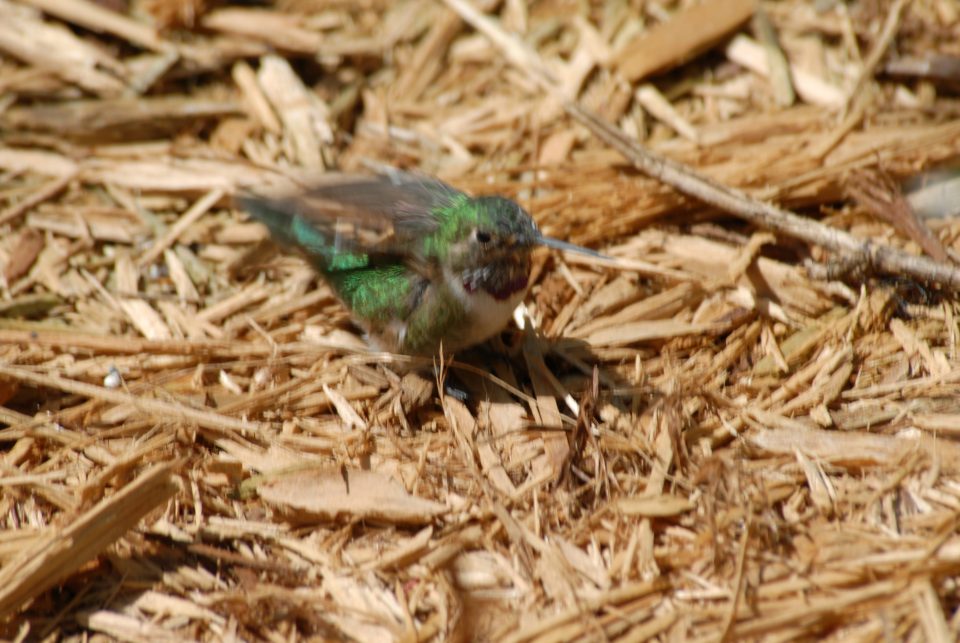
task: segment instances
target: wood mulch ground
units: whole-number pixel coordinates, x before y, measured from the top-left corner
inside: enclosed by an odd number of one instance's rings
[[[269,4],[181,0],[0,0],[0,638],[19,640],[625,640],[956,640],[960,635],[960,219],[960,6],[953,0],[762,1],[282,0]],[[538,250],[526,302],[500,340],[440,362],[370,352],[331,292],[299,258],[275,252],[262,228],[231,204],[234,192],[331,170],[373,171],[386,165],[432,174],[473,194],[503,194],[521,201],[547,234],[601,250],[610,260]],[[436,382],[453,381],[469,394],[461,401]]]

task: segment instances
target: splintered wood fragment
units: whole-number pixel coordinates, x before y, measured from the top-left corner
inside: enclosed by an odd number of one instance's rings
[[[68,209],[53,206],[39,209],[29,214],[27,220],[28,226],[41,230],[46,230],[67,237],[86,240],[101,240],[127,244],[133,243],[138,236],[144,233],[145,227],[139,219],[127,212],[114,210],[92,211],[82,208],[74,208]]]
[[[176,222],[161,239],[157,240],[152,247],[139,258],[138,265],[142,267],[153,263],[165,250],[173,245],[180,236],[202,216],[224,197],[225,193],[223,189],[213,189],[193,204],[190,209],[178,218]]]
[[[266,130],[274,134],[281,134],[282,126],[270,103],[257,81],[256,74],[246,62],[241,61],[234,65],[232,75],[235,83],[242,93],[250,110],[252,110],[254,116]]]
[[[523,353],[526,361],[536,397],[536,405],[541,424],[550,429],[561,429],[542,433],[541,438],[546,456],[542,466],[538,466],[539,460],[533,465],[535,478],[549,478],[555,480],[560,477],[569,458],[570,450],[566,433],[562,431],[562,418],[557,404],[556,397],[565,393],[559,383],[546,366],[538,339],[531,333],[524,342]]]
[[[926,640],[931,641],[948,641],[957,637],[956,629],[953,619],[948,622],[941,604],[939,595],[931,578],[927,577],[917,581],[919,592],[915,601]]]
[[[83,178],[91,182],[99,182],[136,190],[157,191],[167,191],[179,193],[205,192],[216,189],[231,191],[238,185],[262,185],[277,179],[275,174],[256,169],[242,163],[197,157],[179,159],[165,158],[155,160],[111,159],[103,157],[83,163]],[[2,150],[0,150],[0,164],[2,164]]]
[[[235,356],[247,356],[268,355],[277,349],[266,344],[208,340],[202,341],[170,340],[150,340],[138,337],[91,334],[72,330],[68,331],[37,330],[32,331],[1,329],[0,334],[0,345],[19,345],[34,344],[41,346],[57,347],[66,350],[88,350],[109,355],[124,354],[216,355]]]
[[[125,61],[127,69],[126,73],[132,92],[138,95],[143,95],[157,83],[176,65],[180,58],[180,54],[175,48],[161,53],[146,54],[133,58],[129,58]],[[194,49],[191,54],[196,53]]]
[[[137,609],[153,615],[166,617],[178,615],[188,616],[222,626],[226,624],[227,619],[209,608],[199,605],[194,601],[172,596],[151,590],[139,595],[133,604]]]
[[[303,18],[299,15],[271,10],[247,8],[221,8],[204,16],[201,22],[206,29],[235,34],[250,39],[267,43],[283,51],[292,51],[315,56],[325,52],[326,39],[322,33],[303,27]]]
[[[23,214],[41,203],[50,199],[60,193],[75,177],[75,172],[61,174],[61,175],[48,183],[23,200],[9,207],[0,214],[0,225],[3,225],[14,220]]]
[[[832,325],[844,315],[847,311],[841,308],[836,308],[812,323],[789,335],[779,346],[782,355],[790,365],[795,365],[816,346],[819,344],[824,334],[830,332]],[[767,355],[757,362],[753,370],[755,376],[760,377],[775,374],[778,370],[777,360],[771,355]]]
[[[558,69],[558,75],[561,85],[560,91],[566,96],[579,96],[588,77],[595,67],[597,62],[588,48],[580,47],[575,51],[571,60]],[[547,103],[539,115],[544,121],[551,120],[562,111],[560,105]]]
[[[379,472],[342,468],[327,468],[271,477],[258,486],[258,492],[264,500],[284,511],[288,517],[299,522],[368,520],[394,524],[426,524],[447,511],[445,505],[411,495],[396,480]]]
[[[758,7],[753,17],[752,23],[756,36],[766,50],[767,58],[767,66],[770,76],[771,85],[776,103],[782,107],[787,107],[793,104],[796,99],[790,72],[789,63],[781,47],[774,28],[766,12],[762,7]]]
[[[794,455],[804,475],[813,505],[823,512],[832,514],[836,508],[836,491],[820,464],[811,460],[802,451],[797,450]]]
[[[919,441],[883,435],[790,427],[770,429],[749,433],[748,440],[751,444],[765,452],[793,457],[797,451],[812,459],[831,463],[840,466],[856,467],[878,465],[889,465],[898,461],[911,451],[919,448]]]
[[[112,496],[104,499],[65,528],[46,534],[0,570],[0,615],[7,614],[32,598],[66,578],[77,569],[102,552],[130,529],[136,526],[143,517],[170,499],[180,488],[173,476],[174,464],[167,463],[153,466]]]
[[[951,437],[955,437],[960,436],[960,413],[920,413],[912,416],[912,424],[918,428]]]
[[[953,370],[943,351],[933,351],[927,342],[922,339],[900,319],[891,319],[889,325],[890,330],[893,335],[902,346],[905,354],[910,358],[919,357],[923,362],[929,374],[936,376],[946,376]]]
[[[571,327],[581,327],[589,320],[598,319],[636,302],[643,297],[645,293],[640,288],[636,279],[624,274],[619,274],[612,280],[593,292],[587,300],[580,305],[571,322]]]
[[[45,240],[43,235],[33,228],[26,228],[20,235],[17,243],[14,247],[3,270],[3,275],[7,285],[11,284],[27,273],[45,245]]]
[[[207,322],[218,322],[270,296],[270,290],[262,284],[252,284],[232,295],[202,310],[198,315],[201,320]]]
[[[174,135],[187,124],[195,126],[199,120],[218,118],[240,113],[240,106],[233,100],[208,100],[186,95],[168,95],[156,97],[120,97],[49,104],[45,103],[13,108],[4,113],[10,126],[28,130],[35,130],[58,133],[79,141],[91,141],[101,144],[107,141],[145,140]]]
[[[113,639],[143,643],[150,642],[167,643],[175,643],[183,639],[161,624],[140,618],[104,609],[78,614],[77,620],[80,625],[93,631],[101,633]]]
[[[118,303],[133,325],[138,330],[149,339],[162,340],[169,339],[173,336],[169,329],[155,309],[147,302],[136,298],[139,291],[138,285],[139,277],[138,270],[129,255],[123,254],[116,259],[116,285],[119,292]]]
[[[262,476],[253,476],[243,481],[239,491],[244,497],[253,495],[256,489],[264,480],[272,477],[289,475],[309,467],[323,466],[323,461],[319,456],[292,449],[281,445],[272,445],[266,450],[254,447],[247,442],[240,444],[232,436],[213,438],[214,443],[227,455],[251,470],[261,472]],[[339,441],[340,448],[352,444],[349,439]]]
[[[831,403],[839,396],[843,389],[849,382],[849,378],[853,370],[852,351],[848,348],[836,351],[832,356],[830,350],[823,350],[819,359],[812,364],[809,373],[804,369],[797,373],[772,396],[771,400],[776,398],[780,401],[786,400],[792,394],[796,394],[782,405],[764,404],[765,408],[775,407],[780,415],[799,415],[799,411],[818,405],[826,405]],[[796,381],[803,381],[804,386],[798,385]],[[824,422],[830,418],[823,418]],[[805,376],[800,379],[801,374]]]
[[[537,641],[566,624],[578,619],[583,619],[585,613],[589,613],[600,609],[614,609],[618,606],[629,604],[641,598],[654,594],[660,594],[668,591],[669,585],[665,579],[658,578],[650,581],[622,585],[595,595],[579,599],[575,606],[564,609],[557,613],[530,623],[519,629],[515,629],[507,636],[502,639],[506,643],[522,643],[528,641]],[[544,640],[555,640],[549,637]]]
[[[295,154],[295,160],[306,168],[321,168],[325,166],[323,147],[333,142],[333,133],[329,122],[329,110],[319,97],[307,88],[287,61],[275,55],[269,55],[262,58],[257,78],[264,93],[280,118],[284,127],[285,136],[289,138]]]
[[[775,408],[783,414],[781,407],[785,400],[796,395],[798,391],[809,391],[810,382],[820,373],[828,372],[834,369],[842,362],[850,360],[852,353],[849,349],[835,350],[831,347],[823,347],[820,351],[820,355],[781,383],[779,388],[761,404],[763,409]],[[778,353],[772,356],[780,370],[785,373],[790,370],[786,357],[780,349],[771,333],[766,340],[773,345],[769,353]],[[795,339],[802,332],[787,339],[787,353],[794,357],[793,353],[798,345]],[[798,398],[793,397],[793,402]]]
[[[878,154],[883,164],[889,159],[899,159],[901,163],[931,164],[939,159],[946,160],[937,153],[948,148],[956,154],[956,147],[960,141],[960,120],[949,119],[944,122],[911,126],[877,127],[868,132],[851,132],[826,159],[828,167],[833,166],[827,171],[833,173],[844,166],[851,167],[876,165]],[[922,150],[922,155],[913,156],[910,150]],[[899,139],[900,143],[894,143],[892,139]]]
[[[597,316],[596,319],[576,329],[569,335],[580,338],[593,338],[597,332],[607,329],[616,329],[632,322],[655,320],[672,320],[673,316],[685,307],[690,307],[703,298],[704,293],[698,286],[691,283],[683,283],[626,306],[611,314]]]
[[[727,279],[729,283],[734,284],[741,280],[745,273],[756,260],[762,247],[766,245],[772,245],[776,243],[776,237],[768,232],[758,232],[751,235],[747,243],[740,251],[737,257],[730,265],[727,272]]]
[[[231,431],[255,433],[266,426],[258,422],[242,420],[207,410],[196,409],[174,403],[152,398],[142,397],[123,392],[89,384],[54,375],[47,375],[0,363],[0,375],[19,381],[28,382],[34,385],[51,388],[99,400],[113,404],[130,404],[139,412],[164,421],[191,422],[218,432]]]
[[[344,396],[324,383],[322,387],[325,394],[334,407],[339,417],[349,429],[365,429],[367,424],[352,406]]]
[[[393,86],[396,95],[406,100],[416,100],[446,63],[446,52],[453,40],[463,28],[463,20],[454,12],[447,9],[440,9],[440,17],[434,16],[430,30],[417,47],[412,57]]]
[[[575,144],[577,139],[577,132],[571,129],[566,129],[550,134],[541,146],[538,159],[541,166],[547,166],[560,164],[567,159]]]
[[[694,143],[699,143],[699,137],[696,130],[687,119],[680,115],[654,85],[647,83],[639,87],[636,91],[637,100],[651,115],[667,124],[679,134]]]
[[[640,497],[622,497],[616,502],[615,509],[623,515],[650,518],[660,518],[676,516],[694,509],[695,505],[689,499],[668,494],[659,494],[654,496]]]
[[[627,257],[596,257],[574,253],[570,253],[564,258],[569,264],[588,265],[598,267],[605,267],[613,269],[637,273],[653,277],[660,277],[671,280],[680,281],[688,281],[695,280],[694,276],[685,271],[659,266],[650,262]]]
[[[400,568],[413,564],[425,555],[428,551],[427,547],[430,543],[434,530],[432,526],[427,526],[422,529],[414,536],[405,540],[390,551],[382,552],[378,551],[373,559],[365,567],[382,570]]]
[[[435,541],[432,548],[418,561],[425,569],[434,570],[445,567],[453,561],[454,572],[456,576],[458,563],[471,555],[471,552],[463,552],[467,549],[473,549],[475,545],[481,542],[484,536],[482,528],[478,525],[461,526],[455,531]]]
[[[731,639],[736,640],[759,638],[775,632],[779,633],[797,622],[821,623],[834,620],[853,610],[865,609],[866,606],[883,604],[883,599],[904,593],[905,580],[898,577],[887,580],[877,580],[861,585],[857,585],[851,590],[839,587],[831,588],[830,596],[814,600],[808,600],[801,604],[795,601],[760,617],[738,622],[731,632]],[[792,631],[794,636],[799,636],[801,632],[812,632],[810,629]]]
[[[614,56],[613,61],[623,76],[633,82],[653,74],[681,64],[713,46],[737,29],[752,16],[757,4],[755,0],[713,0],[702,2],[675,14],[668,20],[641,34],[627,44]]]
[[[47,151],[42,151],[35,149],[19,149],[6,147],[0,149],[0,168],[13,173],[34,172],[42,176],[53,176],[62,178],[64,187],[79,172],[79,166],[77,162],[63,155]],[[37,200],[38,203],[55,195],[63,188],[58,183],[50,182],[49,187],[51,194]],[[11,208],[3,223],[8,222],[23,212],[12,214],[15,210]],[[28,208],[37,204],[31,203]]]
[[[193,307],[184,305],[188,299],[177,303],[172,301],[162,300],[155,302],[157,307],[169,326],[177,336],[183,336],[193,339],[204,339],[208,337],[218,339],[223,338],[225,334],[220,327],[200,319],[194,314]]]
[[[629,322],[615,327],[603,329],[590,334],[586,339],[590,346],[626,346],[638,343],[693,335],[722,333],[730,329],[726,325],[709,323],[684,323],[670,319]]]
[[[494,449],[494,443],[489,440],[477,440],[475,446],[482,470],[494,488],[508,497],[513,497],[516,492],[516,488],[506,470],[502,458]],[[521,408],[517,415],[518,405],[494,400],[482,402],[485,417],[489,419],[492,426],[489,427],[494,436],[506,439],[507,431],[518,430],[520,424],[519,417],[524,416]],[[444,396],[444,412],[455,426],[456,436],[473,436],[477,431],[477,421],[466,406],[457,400]],[[493,398],[508,399],[501,392],[494,391]]]
[[[604,66],[608,65],[610,60],[613,56],[613,52],[609,44],[604,37],[594,26],[590,21],[586,19],[584,14],[576,13],[573,17],[573,26],[577,29],[580,40],[580,46],[588,50],[592,58],[599,64]]]
[[[159,37],[155,29],[95,3],[84,0],[23,0],[51,15],[55,15],[67,22],[76,24],[96,32],[109,33],[137,45],[160,52],[175,51],[173,44]]]
[[[170,278],[173,283],[179,298],[184,302],[197,303],[201,302],[199,292],[179,256],[172,249],[165,249],[163,253],[164,257],[164,263],[167,267]]]
[[[790,65],[790,73],[797,93],[805,102],[830,107],[837,107],[842,105],[845,97],[841,89],[796,65]],[[732,61],[766,78],[771,73],[768,60],[763,46],[745,35],[740,34],[735,37],[726,48],[726,55]]]
[[[3,0],[0,4],[0,50],[27,63],[48,71],[95,94],[107,96],[120,95],[126,86],[117,76],[122,73],[123,67],[118,61],[101,50],[88,43],[60,24],[49,23],[41,19],[36,12]],[[101,69],[107,69],[114,73],[106,73]]]
[[[400,608],[393,592],[382,585],[374,585],[353,571],[340,573],[325,570],[322,581],[311,594],[307,606],[329,598],[336,606],[363,606],[362,610],[350,609],[335,609],[324,614],[324,625],[327,630],[334,626],[337,639],[385,643],[395,640],[400,632],[423,634],[423,629],[414,630],[411,621],[403,618],[406,614]],[[404,625],[410,626],[405,630]]]

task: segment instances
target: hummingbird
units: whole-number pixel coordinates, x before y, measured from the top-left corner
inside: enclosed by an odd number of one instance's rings
[[[449,354],[485,341],[503,330],[528,289],[533,248],[540,246],[604,257],[595,251],[542,235],[531,216],[518,203],[501,196],[470,196],[435,178],[393,170],[381,175],[333,174],[298,191],[279,196],[238,195],[239,205],[268,228],[273,240],[302,254],[330,286],[375,349],[426,357],[442,349]]]

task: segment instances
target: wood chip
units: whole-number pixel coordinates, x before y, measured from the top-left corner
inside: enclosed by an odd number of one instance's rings
[[[258,487],[259,494],[268,502],[287,511],[290,518],[299,521],[323,521],[366,520],[402,524],[423,524],[444,513],[447,509],[443,505],[410,495],[393,479],[377,472],[348,469],[329,469],[287,475],[270,479]]]
[[[717,43],[749,19],[756,7],[756,0],[718,0],[697,4],[672,16],[665,22],[637,37],[616,53],[613,60],[623,75],[630,81],[638,81],[652,74],[680,64]]]
[[[46,534],[24,549],[18,557],[6,564],[0,572],[0,614],[6,614],[20,605],[68,576],[85,563],[105,550],[155,508],[168,501],[179,489],[173,478],[173,467],[168,464],[159,464],[149,469],[117,493],[104,499],[64,528]]]

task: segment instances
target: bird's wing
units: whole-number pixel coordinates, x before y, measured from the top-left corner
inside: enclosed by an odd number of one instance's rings
[[[329,263],[332,270],[339,260],[350,265],[356,257],[363,256],[375,263],[403,259],[416,252],[422,239],[436,231],[440,223],[437,213],[452,206],[458,199],[466,198],[465,194],[438,180],[398,171],[376,176],[341,174],[330,175],[296,193],[273,197],[265,197],[248,194],[237,197],[238,203],[256,219],[267,225],[276,241],[299,248],[316,261],[321,258]]]

